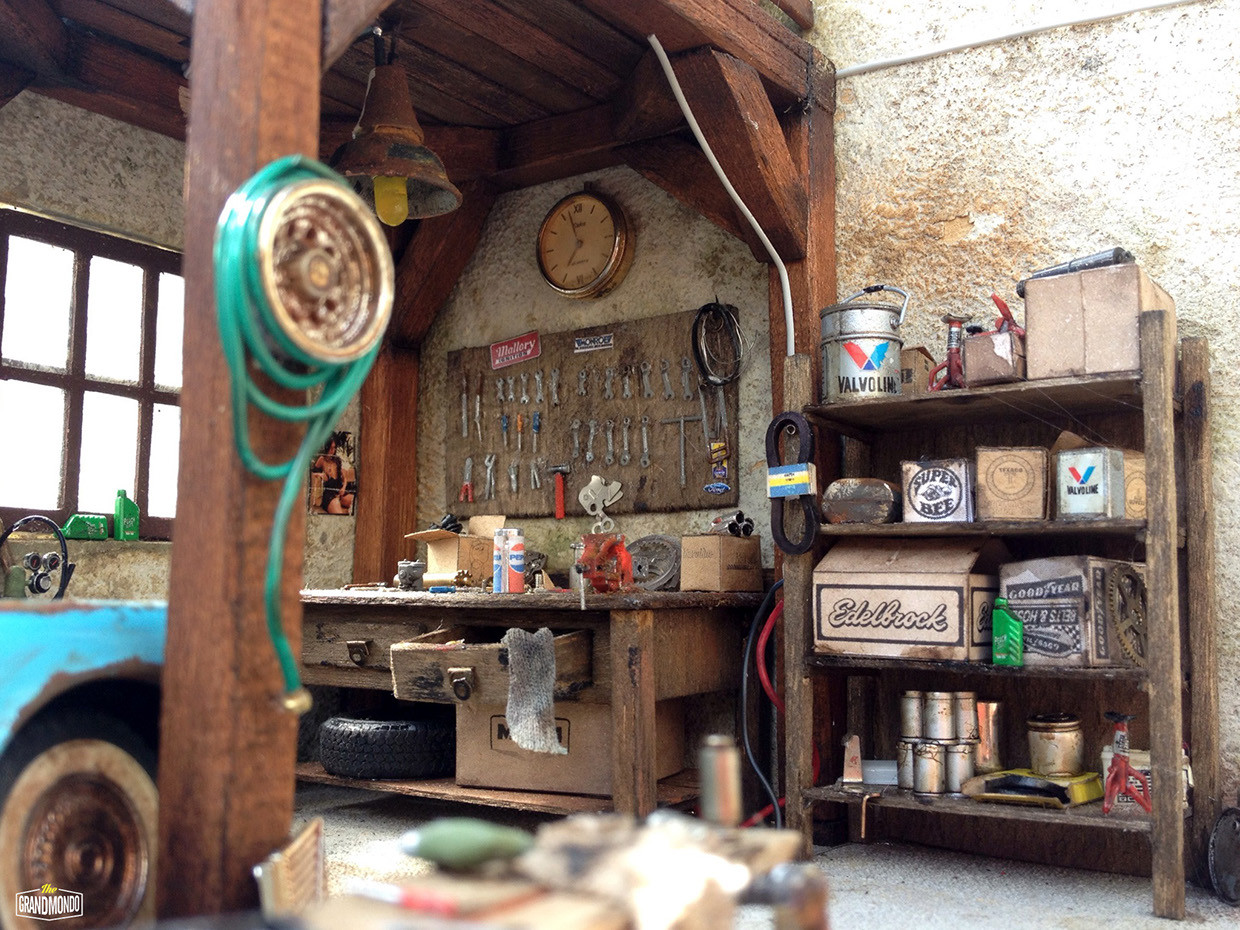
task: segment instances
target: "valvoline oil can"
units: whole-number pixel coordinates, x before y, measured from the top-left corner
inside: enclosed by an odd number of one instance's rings
[[[901,394],[900,356],[903,344],[899,331],[908,303],[908,294],[902,290],[885,284],[868,286],[840,303],[821,310],[822,402],[826,404],[840,401]],[[872,302],[856,302],[859,297],[883,290],[896,292],[904,298],[902,306]]]

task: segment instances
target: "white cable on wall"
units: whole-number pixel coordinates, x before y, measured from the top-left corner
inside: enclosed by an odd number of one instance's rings
[[[786,268],[771,242],[751,212],[743,202],[714,155],[697,122],[685,97],[666,54],[655,34],[650,34],[647,38],[652,47],[668,81],[675,98],[687,122],[712,168],[722,183],[728,195],[754,230],[777,269],[780,282],[786,330],[786,354],[790,357],[796,354],[794,332],[794,323],[789,281]]]
[[[1052,22],[1001,35],[977,39],[955,44],[939,46],[919,52],[887,59],[883,59],[838,69],[835,74],[837,80],[925,60],[944,55],[1008,41],[1062,28],[1103,22],[1141,12],[1170,8],[1200,3],[1204,0],[1161,0],[1161,2],[1146,3],[1103,14],[1094,13],[1078,18]]]

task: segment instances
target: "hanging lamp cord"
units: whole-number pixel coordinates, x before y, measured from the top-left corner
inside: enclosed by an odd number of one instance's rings
[[[222,349],[230,374],[234,442],[240,458],[247,471],[266,481],[284,480],[273,518],[265,579],[264,598],[267,630],[282,673],[285,706],[300,713],[309,707],[309,695],[301,685],[298,663],[281,623],[280,582],[288,524],[312,456],[321,448],[373,365],[381,339],[364,356],[343,364],[314,357],[294,344],[278,323],[263,288],[261,270],[257,261],[259,227],[273,197],[289,185],[307,180],[330,179],[349,189],[341,177],[321,163],[303,156],[291,156],[269,163],[229,197],[217,223],[214,250],[216,304]],[[272,463],[261,460],[249,443],[249,406],[276,420],[305,424],[306,431],[294,456],[282,462]],[[300,405],[284,403],[267,393],[250,375],[251,362],[279,389],[307,392],[321,389],[317,399]]]

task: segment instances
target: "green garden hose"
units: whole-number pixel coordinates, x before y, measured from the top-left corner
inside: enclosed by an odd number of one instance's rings
[[[321,448],[373,365],[390,309],[392,287],[389,279],[381,290],[387,299],[381,323],[366,336],[374,340],[345,360],[330,352],[317,353],[291,338],[271,301],[270,271],[260,259],[268,232],[263,222],[274,200],[287,201],[291,186],[310,181],[338,183],[342,203],[361,211],[348,222],[374,222],[362,203],[339,175],[312,159],[296,155],[271,162],[230,195],[218,221],[214,246],[214,266],[217,312],[222,350],[230,373],[233,433],[237,452],[246,469],[263,480],[284,480],[273,519],[264,588],[267,629],[282,672],[287,708],[301,710],[309,707],[308,695],[300,683],[297,661],[281,623],[280,580],[289,518],[296,503],[312,456]],[[249,405],[266,416],[288,422],[305,423],[306,430],[297,452],[286,461],[274,463],[261,460],[249,442]],[[385,254],[375,257],[379,275],[391,279],[391,261],[376,223],[374,235],[353,237],[352,248],[374,251],[376,241]],[[277,388],[309,393],[305,404],[288,404],[273,397],[250,376],[254,366]],[[317,401],[309,398],[318,389]]]

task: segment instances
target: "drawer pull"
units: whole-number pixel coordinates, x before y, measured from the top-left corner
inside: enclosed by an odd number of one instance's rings
[[[447,669],[450,686],[455,697],[461,701],[467,701],[471,697],[474,686],[475,675],[473,667],[452,667]]]
[[[355,665],[362,666],[368,662],[370,655],[371,640],[350,640],[346,642],[349,658]]]

